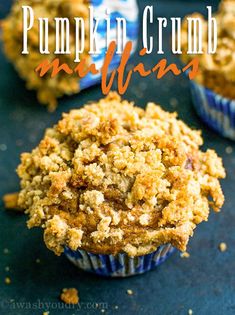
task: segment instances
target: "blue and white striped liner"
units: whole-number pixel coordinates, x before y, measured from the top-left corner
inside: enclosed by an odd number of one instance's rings
[[[141,274],[148,271],[153,269],[159,265],[166,260],[166,258],[176,249],[170,244],[159,246],[156,251],[146,255],[131,258],[126,253],[121,253],[115,256],[109,255],[95,254],[81,250],[74,251],[66,247],[64,252],[67,257],[73,264],[82,269],[88,272],[94,273],[101,276],[116,277],[124,277]]]
[[[230,139],[235,140],[235,100],[230,100],[219,95],[215,93],[211,90],[206,88],[201,85],[197,84],[195,81],[191,80],[190,83],[193,102],[196,111],[203,121],[210,127],[225,137]]]
[[[136,1],[137,0],[90,0],[90,3],[94,8],[95,17],[99,18],[101,21],[106,18],[105,11],[108,8],[110,11],[109,19],[110,18],[110,40],[116,40],[117,35],[116,24],[117,24],[116,19],[117,17],[121,18],[125,18],[126,22],[126,27],[127,31],[126,38],[127,41],[132,41],[132,55],[136,49],[138,36],[138,7]],[[97,48],[102,52],[98,55],[91,55],[91,62],[95,64],[97,69],[101,69],[106,53],[106,26],[105,22],[101,23],[98,26],[97,33],[98,35]],[[96,75],[89,74],[80,80],[80,89],[85,89],[99,82],[101,77],[100,73]],[[110,64],[109,70],[111,71],[116,68],[119,64],[121,57],[121,55],[116,54]]]

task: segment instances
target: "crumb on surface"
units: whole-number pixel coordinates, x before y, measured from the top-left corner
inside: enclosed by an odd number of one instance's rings
[[[5,208],[8,209],[20,210],[23,211],[23,210],[19,208],[18,203],[18,195],[20,194],[16,193],[8,193],[10,194],[6,194],[3,196],[3,200]]]
[[[231,154],[233,152],[233,148],[231,146],[227,146],[225,150],[227,154]]]
[[[44,311],[42,315],[49,315],[49,311],[45,311],[45,313]]]
[[[133,295],[133,291],[130,289],[128,289],[127,292],[128,295]]]
[[[42,262],[41,261],[38,257],[36,260],[37,265],[38,264]]]
[[[0,151],[6,151],[7,149],[7,148],[6,144],[0,144]]]
[[[8,277],[5,278],[5,283],[8,284],[12,283],[11,282],[11,279]]]
[[[192,309],[189,309],[188,311],[188,315],[193,315],[193,313]]]
[[[170,105],[173,107],[177,107],[177,106],[179,103],[177,99],[175,98],[171,98],[170,101]]]
[[[61,293],[60,298],[64,303],[69,304],[78,304],[79,300],[78,291],[76,288],[64,288]]]
[[[219,245],[219,249],[221,252],[225,252],[227,249],[227,244],[225,242],[221,242]]]
[[[118,305],[115,305],[114,308],[117,309],[119,308]]]
[[[9,254],[9,252],[10,252],[8,248],[4,248],[3,253],[5,254]]]
[[[101,309],[101,313],[104,313],[106,311],[103,309]]]
[[[189,253],[185,251],[185,252],[180,253],[181,258],[189,258],[190,256],[190,254]]]
[[[5,269],[6,272],[9,272],[10,271],[10,267],[8,266],[6,266]]]

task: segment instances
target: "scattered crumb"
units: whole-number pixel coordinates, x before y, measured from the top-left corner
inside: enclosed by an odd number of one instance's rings
[[[7,148],[6,144],[0,144],[0,151],[6,151],[7,149]]]
[[[69,304],[78,304],[79,300],[78,291],[76,288],[64,288],[61,293],[60,298],[64,303]]]
[[[36,260],[37,265],[38,264],[42,261],[38,258]]]
[[[118,305],[115,305],[114,308],[117,309],[119,308]]]
[[[133,291],[130,289],[128,289],[127,292],[128,295],[133,295]]]
[[[101,313],[104,313],[106,311],[103,309],[101,309]]]
[[[221,242],[219,245],[219,249],[221,252],[225,252],[227,249],[227,244],[225,242]]]
[[[23,209],[20,209],[18,206],[18,193],[9,193],[11,194],[6,194],[3,196],[3,200],[5,208],[8,209],[13,209],[19,211],[23,211]]]
[[[10,269],[9,266],[6,266],[5,269],[6,272],[9,272]]]
[[[5,283],[8,284],[12,283],[11,282],[11,279],[8,277],[5,278]]]
[[[9,254],[9,249],[8,248],[4,248],[3,253],[5,254]]]
[[[171,98],[170,100],[170,104],[172,107],[176,107],[178,104],[178,100],[175,98]]]
[[[49,311],[46,311],[45,313],[44,311],[42,315],[49,315]]]
[[[192,315],[193,313],[192,309],[189,309],[188,311],[188,315]]]
[[[180,254],[181,258],[189,258],[190,256],[191,255],[187,252],[183,252]]]
[[[233,148],[231,146],[227,146],[225,150],[225,151],[227,154],[231,154],[233,152]]]

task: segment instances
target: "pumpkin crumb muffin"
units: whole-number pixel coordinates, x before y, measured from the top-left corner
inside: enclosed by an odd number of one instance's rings
[[[208,219],[210,205],[216,212],[223,206],[224,198],[218,179],[226,176],[221,160],[213,150],[202,152],[199,148],[203,142],[199,131],[194,131],[181,121],[176,119],[176,113],[169,113],[152,103],[147,104],[146,110],[134,106],[134,104],[121,99],[116,93],[110,93],[107,98],[89,104],[80,109],[75,109],[63,115],[62,119],[52,128],[47,129],[44,137],[37,147],[30,153],[22,153],[21,162],[18,168],[18,173],[21,180],[21,189],[18,199],[18,204],[29,216],[28,227],[41,226],[44,230],[44,239],[47,247],[59,255],[63,252],[65,247],[75,250],[79,249],[100,254],[116,254],[124,252],[132,257],[151,253],[160,245],[170,243],[182,251],[186,251],[186,246],[197,224]]]

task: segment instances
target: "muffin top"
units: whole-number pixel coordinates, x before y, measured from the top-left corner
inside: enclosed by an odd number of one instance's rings
[[[122,101],[116,93],[110,93],[107,98],[69,112],[52,128],[46,130],[44,138],[31,153],[23,153],[18,170],[21,181],[21,189],[18,200],[19,206],[24,209],[29,216],[28,227],[42,226],[44,230],[44,239],[47,247],[59,255],[66,246],[74,250],[80,248],[91,252],[103,254],[114,254],[125,251],[129,256],[143,255],[155,250],[161,244],[169,243],[181,250],[185,250],[190,236],[197,224],[208,218],[210,205],[217,212],[223,204],[224,199],[218,179],[226,176],[221,160],[213,150],[199,151],[202,140],[199,131],[193,131],[181,121],[176,119],[176,114],[166,112],[158,106],[152,103],[147,104],[146,111],[127,101]]]
[[[183,62],[188,62],[195,57],[199,57],[200,61],[200,72],[196,79],[200,83],[207,85],[208,75],[221,76],[227,81],[235,84],[235,11],[235,0],[223,0],[220,4],[218,12],[214,16],[217,22],[217,26],[218,40],[216,53],[212,54],[207,53],[207,36],[208,32],[207,27],[207,22],[201,14],[195,13],[189,17],[200,18],[202,22],[202,26],[203,54],[197,55],[187,54],[188,44],[188,34],[187,15],[183,21],[181,37],[183,53],[181,57]],[[218,84],[217,80],[214,80],[214,85]],[[209,86],[209,88],[213,88],[213,86]],[[214,86],[214,87],[216,91],[216,86]],[[221,90],[223,92],[223,86]]]

